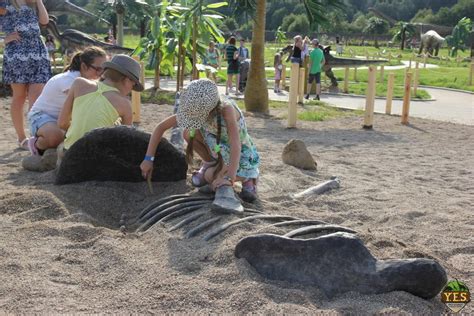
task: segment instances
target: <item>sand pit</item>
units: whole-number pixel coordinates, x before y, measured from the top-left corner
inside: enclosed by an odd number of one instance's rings
[[[168,232],[169,225],[156,225],[141,236],[119,230],[120,217],[124,214],[128,223],[150,202],[166,195],[193,192],[187,181],[154,184],[155,195],[150,195],[146,183],[93,182],[54,186],[54,172],[36,173],[23,170],[19,161],[29,153],[15,149],[15,135],[9,119],[8,99],[1,99],[0,114],[4,133],[0,140],[0,272],[0,313],[158,313],[162,312],[207,313],[299,313],[312,314],[316,312],[355,313],[437,314],[446,311],[439,298],[424,300],[405,292],[371,295],[348,293],[329,299],[318,288],[265,280],[243,260],[234,258],[235,244],[250,231],[257,231],[268,223],[247,224],[229,230],[207,243],[200,238],[184,239],[181,231]],[[373,131],[363,131],[361,117],[348,117],[329,121],[300,123],[298,130],[285,130],[285,120],[248,115],[248,127],[262,156],[259,209],[269,214],[278,214],[321,220],[357,230],[371,252],[380,259],[425,257],[437,259],[449,273],[449,279],[458,278],[474,289],[474,251],[473,219],[474,192],[473,177],[474,157],[473,153],[474,127],[411,118],[411,126],[400,126],[398,117],[376,116]],[[292,138],[302,139],[318,162],[318,171],[304,171],[282,163],[281,154],[284,145]],[[316,197],[294,200],[290,195],[329,179],[333,174],[341,178],[341,187]],[[156,123],[173,111],[171,106],[143,105],[141,129],[150,132]],[[472,303],[463,311],[474,312]]]

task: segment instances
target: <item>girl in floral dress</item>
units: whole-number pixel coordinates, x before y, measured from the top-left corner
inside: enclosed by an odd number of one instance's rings
[[[145,158],[141,165],[142,175],[146,178],[152,173],[154,156],[163,134],[167,130],[175,126],[184,128],[184,137],[188,143],[186,154],[187,161],[191,164],[193,151],[197,152],[203,160],[203,164],[200,170],[192,175],[192,182],[194,186],[199,187],[209,184],[213,190],[224,185],[233,186],[235,181],[242,181],[242,190],[239,195],[244,201],[253,202],[257,197],[256,191],[260,160],[256,147],[248,133],[246,124],[242,113],[233,100],[226,97],[220,97],[215,83],[208,79],[199,79],[191,82],[181,95],[179,108],[176,114],[169,117],[160,123],[156,127],[150,140]]]
[[[27,98],[30,108],[41,93],[44,86],[51,76],[51,71],[49,57],[45,45],[42,41],[40,35],[40,24],[45,25],[49,22],[49,17],[42,0],[30,1],[28,3],[24,0],[8,0],[3,2],[4,11],[2,10],[3,15],[0,15],[0,25],[5,33],[5,45],[3,59],[3,82],[11,85],[13,95],[11,109],[11,115],[18,139],[18,145],[22,148],[28,150],[27,140],[24,129],[24,105]]]

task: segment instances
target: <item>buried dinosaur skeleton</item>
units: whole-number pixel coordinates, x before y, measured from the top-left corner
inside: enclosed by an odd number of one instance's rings
[[[168,228],[169,232],[182,231],[185,239],[198,238],[208,243],[218,242],[226,237],[226,232],[245,226],[246,231],[255,231],[239,241],[235,248],[235,257],[245,259],[263,278],[290,282],[318,287],[329,297],[352,291],[368,294],[377,294],[395,291],[405,291],[425,299],[435,297],[445,284],[447,279],[446,273],[442,266],[434,260],[424,258],[388,260],[379,260],[373,256],[353,229],[313,219],[304,219],[286,215],[266,214],[259,210],[245,208],[243,212],[236,214],[223,213],[212,208],[213,197],[209,195],[184,195],[168,196],[145,207],[138,217],[128,223],[137,228],[136,233],[145,233],[156,224]],[[262,223],[268,224],[261,228]]]

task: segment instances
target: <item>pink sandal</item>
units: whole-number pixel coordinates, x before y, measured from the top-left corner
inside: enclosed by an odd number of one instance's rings
[[[257,192],[256,179],[248,179],[242,182],[242,189],[239,195],[242,200],[246,202],[250,203],[254,202],[257,198]]]
[[[207,184],[208,184],[205,178],[205,173],[208,168],[214,165],[214,162],[204,162],[199,171],[193,173],[192,176],[192,185],[195,187],[201,187]]]

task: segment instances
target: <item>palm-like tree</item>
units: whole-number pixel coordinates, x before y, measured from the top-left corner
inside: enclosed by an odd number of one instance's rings
[[[416,32],[415,26],[413,24],[406,22],[399,22],[397,25],[397,33],[393,36],[392,41],[399,41],[401,42],[400,47],[401,50],[404,50],[405,46],[406,38],[409,37],[413,36]]]
[[[251,49],[251,61],[248,79],[245,94],[245,106],[247,111],[268,113],[268,96],[267,83],[265,73],[264,57],[265,35],[265,24],[266,0],[233,0],[229,2],[233,5],[235,12],[245,13],[250,14],[253,18],[252,40]],[[343,0],[299,0],[304,5],[308,19],[312,25],[319,24],[324,24],[328,23],[326,15],[327,11],[332,8],[342,8],[344,4]]]

